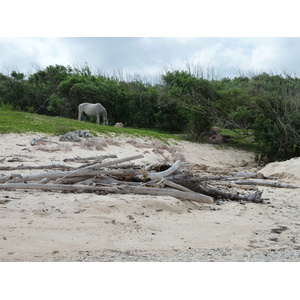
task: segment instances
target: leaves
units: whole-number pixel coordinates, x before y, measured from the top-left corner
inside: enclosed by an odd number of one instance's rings
[[[111,125],[120,122],[130,127],[150,129],[173,133],[186,133],[193,137],[198,139],[202,132],[210,129],[213,124],[239,134],[239,137],[246,137],[254,134],[256,144],[259,146],[260,152],[271,160],[288,158],[298,155],[300,144],[300,79],[296,77],[269,74],[264,72],[260,74],[215,80],[208,80],[196,74],[182,70],[168,71],[161,76],[161,83],[153,85],[143,82],[139,76],[126,81],[123,76],[113,76],[93,75],[88,66],[84,66],[80,69],[56,65],[47,67],[43,70],[38,70],[27,78],[24,74],[14,71],[8,76],[0,74],[0,107],[9,106],[17,110],[33,112],[45,115],[67,117],[76,120],[78,105],[83,102],[100,103],[106,108]]]

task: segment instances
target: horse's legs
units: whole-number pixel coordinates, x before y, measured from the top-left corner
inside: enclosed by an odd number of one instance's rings
[[[100,115],[98,113],[97,118],[96,124],[98,124],[99,126],[100,122]]]

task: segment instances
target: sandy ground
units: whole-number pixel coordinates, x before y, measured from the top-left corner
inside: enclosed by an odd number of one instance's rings
[[[264,203],[258,204],[226,201],[220,204],[200,204],[183,201],[167,196],[118,195],[114,194],[103,195],[80,193],[69,193],[22,190],[10,191],[0,190],[0,261],[16,262],[47,261],[255,261],[260,252],[266,259],[283,250],[293,251],[291,255],[283,260],[299,261],[300,237],[300,214],[299,210],[300,196],[299,189],[260,187],[263,192]],[[277,176],[281,182],[299,184],[300,161],[296,159],[287,162],[271,164],[262,169],[254,166],[254,157],[253,153],[210,145],[186,142],[175,142],[164,149],[159,148],[160,143],[153,140],[134,139],[127,137],[99,137],[103,147],[70,142],[59,142],[58,137],[48,136],[48,140],[60,143],[30,146],[31,138],[41,138],[42,134],[0,134],[0,167],[26,165],[47,165],[54,161],[62,163],[64,158],[84,157],[108,154],[116,154],[119,159],[137,154],[143,154],[144,158],[135,161],[136,164],[144,164],[172,162],[178,159],[197,165],[200,171],[202,165],[207,165],[206,172],[218,170],[237,171],[260,171],[266,176]],[[41,170],[18,170],[14,171],[0,171],[0,174],[21,173],[40,173]],[[78,163],[66,164],[77,167]]]

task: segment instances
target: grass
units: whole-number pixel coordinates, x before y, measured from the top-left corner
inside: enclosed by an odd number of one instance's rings
[[[104,126],[89,122],[85,122],[72,119],[57,117],[53,117],[17,111],[11,110],[1,107],[0,108],[0,134],[11,133],[19,133],[34,132],[55,135],[61,135],[71,131],[80,130],[89,130],[93,135],[102,134],[112,135],[110,134],[131,135],[137,137],[145,137],[156,138],[165,142],[169,139],[179,140],[180,136],[178,135],[162,133],[143,129],[128,128],[130,127],[121,128],[110,126]]]
[[[61,135],[71,131],[80,130],[88,130],[97,137],[98,134],[113,135],[127,135],[135,137],[142,137],[155,138],[160,140],[167,144],[169,139],[178,140],[189,140],[193,142],[200,142],[200,140],[195,140],[188,138],[183,135],[162,133],[145,129],[128,128],[130,127],[121,128],[110,126],[97,125],[97,124],[89,122],[85,122],[72,119],[57,117],[53,117],[12,110],[4,107],[0,107],[0,134],[11,133],[25,133],[30,132],[43,133],[53,135]],[[244,139],[238,139],[235,133],[229,130],[222,130],[220,134],[227,134],[233,136],[237,143],[233,144],[224,144],[214,145],[219,148],[224,149],[228,147],[234,147],[238,149],[243,149],[243,150],[256,152],[258,146]]]

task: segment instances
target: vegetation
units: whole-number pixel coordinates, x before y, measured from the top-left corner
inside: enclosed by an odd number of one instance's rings
[[[205,79],[202,72],[193,72],[189,66],[186,70],[167,71],[161,77],[161,81],[156,84],[150,84],[137,77],[126,81],[122,76],[114,76],[94,75],[87,66],[80,69],[56,65],[35,72],[27,77],[22,73],[14,71],[8,75],[0,74],[0,132],[23,132],[29,130],[61,134],[73,130],[83,128],[96,131],[125,132],[153,135],[157,132],[163,132],[171,134],[183,134],[198,141],[202,133],[210,129],[213,125],[221,127],[224,131],[233,133],[239,142],[245,144],[252,139],[259,152],[270,160],[286,159],[300,155],[300,79],[289,74],[279,75],[264,73],[238,76],[234,78]],[[112,127],[97,126],[92,123],[77,122],[77,106],[83,102],[100,103],[107,109],[110,126],[120,121],[126,125],[124,129]],[[52,117],[57,117],[54,123]]]
[[[19,133],[34,132],[45,133],[55,135],[61,135],[71,131],[80,130],[88,130],[94,134],[126,134],[139,137],[145,137],[156,138],[166,142],[169,139],[180,139],[180,135],[162,133],[143,129],[127,128],[121,128],[110,126],[100,126],[94,123],[86,122],[81,122],[72,119],[59,117],[54,117],[43,115],[12,110],[10,107],[2,106],[0,109],[0,134],[11,133]]]

